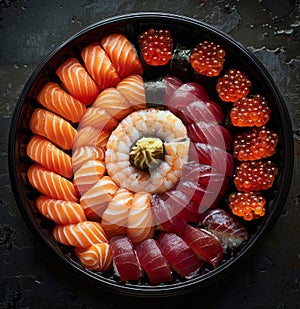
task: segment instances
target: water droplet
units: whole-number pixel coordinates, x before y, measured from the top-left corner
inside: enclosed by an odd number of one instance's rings
[[[29,66],[26,64],[24,64],[23,67],[26,68]]]
[[[21,6],[21,8],[23,11],[27,10],[27,7],[25,6]]]
[[[18,69],[20,67],[16,64],[13,65],[15,69]]]

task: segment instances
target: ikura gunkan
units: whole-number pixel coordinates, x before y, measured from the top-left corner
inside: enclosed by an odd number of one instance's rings
[[[202,40],[190,56],[190,64],[199,73],[206,76],[216,91],[212,96],[233,104],[230,113],[232,124],[236,128],[234,137],[225,123],[225,112],[218,101],[214,101],[204,86],[191,80],[186,82],[173,75],[162,76],[159,80],[145,81],[143,76],[146,66],[166,66],[173,56],[173,39],[170,29],[153,29],[141,33],[138,39],[140,46],[134,46],[124,34],[114,33],[83,47],[77,58],[71,56],[55,69],[58,78],[55,82],[46,80],[36,99],[42,106],[33,111],[30,121],[32,136],[27,145],[27,154],[32,163],[27,172],[28,182],[37,193],[36,208],[41,215],[55,224],[53,231],[54,239],[73,253],[73,258],[80,262],[83,268],[100,273],[109,271],[117,282],[146,283],[150,285],[162,285],[199,276],[204,272],[212,271],[225,261],[226,252],[230,255],[249,239],[248,232],[243,222],[262,217],[268,210],[268,201],[263,198],[261,191],[271,189],[278,170],[272,159],[278,142],[278,135],[265,126],[270,118],[270,110],[262,96],[248,96],[252,83],[244,72],[233,68],[220,77],[223,66],[226,62],[227,52],[219,44]],[[255,127],[248,131],[239,131],[241,126]],[[151,102],[147,101],[148,95],[152,90]],[[225,196],[229,197],[229,204],[225,203]],[[229,192],[234,185],[236,192]],[[245,111],[249,112],[250,118],[246,117]],[[211,76],[219,76],[217,81]]]

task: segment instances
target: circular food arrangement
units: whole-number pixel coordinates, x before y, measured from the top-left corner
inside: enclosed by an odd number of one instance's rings
[[[48,243],[72,265],[94,281],[99,281],[114,289],[132,293],[139,291],[147,293],[189,288],[224,270],[252,248],[257,235],[274,224],[282,206],[274,206],[280,182],[288,187],[289,179],[281,180],[284,165],[282,145],[290,143],[288,132],[285,136],[274,115],[274,109],[278,109],[268,91],[270,80],[262,86],[258,79],[258,73],[248,69],[242,56],[237,57],[227,37],[211,28],[191,19],[171,15],[165,17],[148,13],[141,16],[133,14],[95,25],[72,38],[48,59],[32,78],[33,82],[24,92],[18,112],[22,117],[11,131],[24,137],[17,140],[18,155],[13,168],[17,165],[19,176],[14,181],[25,183],[23,193],[16,192],[24,204],[24,193],[29,207],[25,209],[32,225],[39,225],[39,232]],[[182,32],[194,33],[184,40]]]

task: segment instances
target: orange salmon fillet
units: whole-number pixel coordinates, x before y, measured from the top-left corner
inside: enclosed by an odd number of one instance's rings
[[[104,148],[106,147],[106,144],[108,140],[111,133],[110,132],[102,131],[90,126],[85,126],[87,127],[80,128],[77,133],[77,134],[74,139],[73,147],[73,151],[82,146],[98,146]]]
[[[68,224],[86,221],[86,217],[82,208],[78,203],[68,201],[53,199],[46,196],[40,195],[36,201],[36,205],[41,214],[42,214],[47,218],[53,221],[58,224]]]
[[[102,243],[98,244],[95,244],[87,248],[81,249],[83,248],[75,248],[74,252],[80,260],[83,267],[96,271],[106,271],[112,268],[113,256],[110,247],[111,246],[107,243]]]
[[[44,86],[39,93],[37,97],[38,102],[42,105],[47,109],[57,114],[65,119],[74,123],[78,123],[80,121],[86,110],[86,106],[78,100],[71,95],[65,91],[56,83],[52,82],[47,82]]]
[[[120,91],[123,96],[126,97],[132,107],[136,110],[145,109],[146,107],[146,102],[145,91],[144,82],[141,76],[136,74],[134,74],[125,78],[120,82],[118,83],[116,87],[118,91]]]
[[[62,150],[58,148],[48,140],[38,135],[34,135],[30,140],[27,146],[27,154],[32,160],[50,170],[66,178],[70,178],[73,176],[72,161],[71,156],[70,156]]]
[[[57,74],[66,90],[75,98],[81,102],[86,105],[90,105],[94,100],[99,93],[99,89],[97,85],[94,80],[93,80],[85,69],[76,58],[70,57],[56,70],[56,74]]]
[[[61,243],[66,245],[73,246],[79,248],[87,248],[92,245],[105,242],[107,243],[108,241],[107,237],[100,224],[101,223],[90,221],[85,221],[73,224],[61,225],[56,225],[53,230],[53,235],[56,240]]]
[[[117,72],[121,79],[131,74],[143,74],[143,70],[142,65],[139,59],[135,50],[130,42],[124,35],[120,34],[112,34],[105,37],[101,40],[101,44],[103,48],[109,57]]]
[[[81,55],[84,62],[87,70],[99,87],[101,89],[105,89],[109,87],[114,86],[121,80],[115,68],[110,60],[108,56],[102,48],[99,43],[94,43],[89,45],[82,50]]]
[[[73,141],[77,133],[76,129],[67,121],[51,112],[40,108],[36,108],[33,113],[30,120],[30,128],[33,133],[40,135],[46,138],[52,142],[57,146],[62,148],[66,150],[71,149],[73,145]]]
[[[43,167],[36,164],[33,164],[28,168],[27,173],[28,178],[31,185],[38,191],[44,195],[52,198],[57,199],[74,202],[78,202],[78,199],[75,188],[72,182],[61,176]]]

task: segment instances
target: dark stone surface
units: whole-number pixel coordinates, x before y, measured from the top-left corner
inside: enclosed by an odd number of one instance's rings
[[[210,308],[300,308],[300,302],[300,165],[300,129],[299,74],[300,70],[299,5],[296,1],[253,1],[191,0],[153,1],[121,0],[50,1],[0,0],[0,156],[0,308],[120,308],[124,307],[161,308],[177,308],[186,307],[189,302],[201,307],[206,304]],[[271,73],[281,92],[289,109],[293,125],[295,146],[295,166],[292,184],[285,207],[277,223],[265,240],[250,257],[224,280],[196,293],[174,298],[145,300],[125,297],[118,297],[106,291],[93,289],[76,278],[38,241],[25,224],[14,199],[10,185],[8,170],[7,144],[10,119],[16,103],[26,81],[40,61],[56,46],[87,25],[111,16],[140,11],[159,11],[186,15],[209,23],[227,33],[240,42],[257,56]]]

